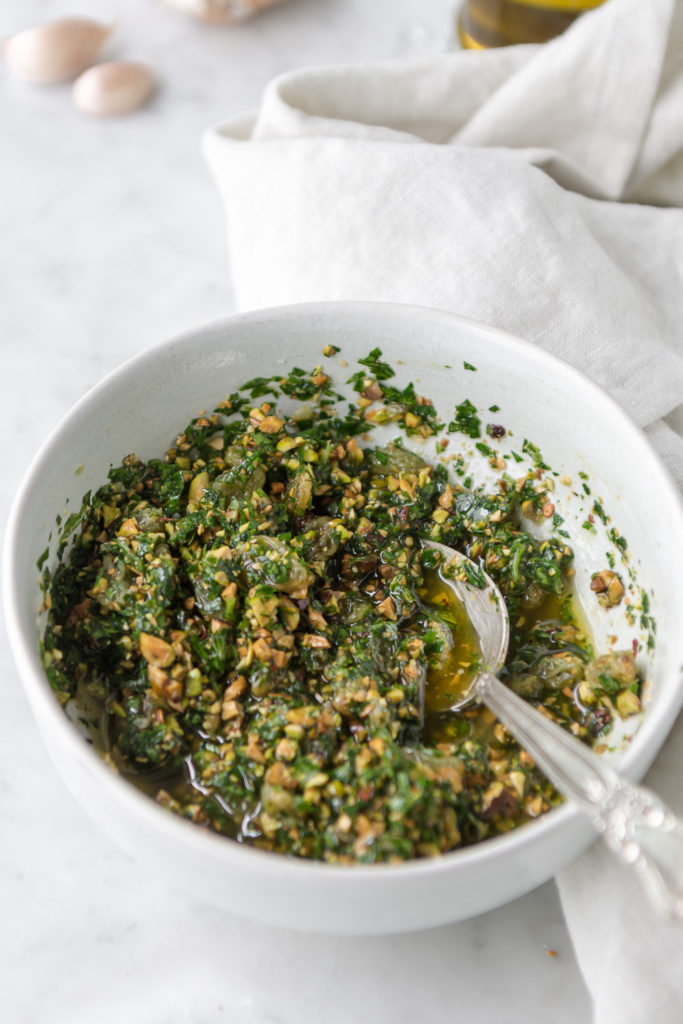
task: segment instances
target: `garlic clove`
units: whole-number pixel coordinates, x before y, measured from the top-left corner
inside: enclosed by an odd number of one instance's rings
[[[13,35],[5,41],[2,49],[3,59],[9,70],[22,79],[37,84],[48,84],[67,80],[75,77],[91,64],[112,27],[94,20],[78,17],[69,17],[46,23]]]
[[[113,116],[125,114],[141,106],[149,99],[155,88],[155,80],[152,70],[145,64],[129,61],[113,61],[97,65],[84,72],[73,85],[73,100],[77,108],[86,113],[101,116]]]

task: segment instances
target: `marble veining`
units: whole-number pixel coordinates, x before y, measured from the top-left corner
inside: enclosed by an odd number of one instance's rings
[[[71,106],[68,87],[33,88],[12,80],[0,67],[0,104],[3,141],[0,168],[0,341],[2,360],[0,414],[5,441],[0,486],[0,515],[2,523],[25,467],[46,434],[86,389],[128,357],[157,341],[233,310],[221,211],[198,147],[205,126],[257,105],[264,84],[275,74],[300,65],[432,52],[451,45],[454,3],[441,0],[293,0],[253,22],[229,29],[195,23],[149,0],[92,0],[80,9],[118,23],[103,56],[148,60],[159,72],[161,90],[149,108],[127,119],[99,122],[80,115]],[[500,909],[465,923],[418,934],[356,940],[317,937],[269,929],[194,902],[128,857],[99,832],[66,789],[42,747],[0,628],[2,699],[0,722],[0,981],[3,1020],[11,1024],[120,1024],[200,1024],[222,1020],[244,1024],[346,1024],[360,1019],[397,1024],[439,1024],[444,1021],[575,1024],[589,1019],[589,1006],[552,883]],[[0,10],[0,36],[74,9],[59,0],[24,0]]]

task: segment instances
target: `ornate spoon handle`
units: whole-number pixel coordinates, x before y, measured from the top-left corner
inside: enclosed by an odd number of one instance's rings
[[[683,921],[683,823],[648,789],[631,784],[621,777],[587,746],[519,697],[494,676],[483,673],[476,685],[476,696],[491,709],[527,751],[560,792],[574,801],[589,818],[608,846],[627,865],[634,869],[658,909],[674,919]]]

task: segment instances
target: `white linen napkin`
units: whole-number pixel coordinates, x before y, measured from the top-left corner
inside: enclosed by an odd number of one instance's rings
[[[267,88],[260,111],[206,133],[205,151],[226,208],[236,300],[243,309],[307,300],[362,299],[398,301],[448,309],[495,325],[533,341],[584,370],[610,392],[651,437],[683,487],[683,438],[676,428],[683,398],[683,197],[683,4],[672,0],[608,0],[604,6],[578,20],[564,36],[544,46],[523,46],[488,52],[462,52],[366,65],[311,69],[281,76]],[[567,920],[600,1024],[674,1023],[683,1017],[683,932],[655,919],[637,889],[601,850],[594,848],[561,873],[558,882]],[[683,815],[683,723],[679,722],[650,776],[649,783]]]

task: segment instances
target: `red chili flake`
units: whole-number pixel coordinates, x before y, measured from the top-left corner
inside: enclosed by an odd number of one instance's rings
[[[634,638],[632,642],[632,648],[634,657],[636,657],[638,653],[639,645],[639,644],[638,640]]]
[[[500,438],[506,435],[506,429],[502,425],[494,424],[488,424],[487,429],[488,435],[494,438]]]

